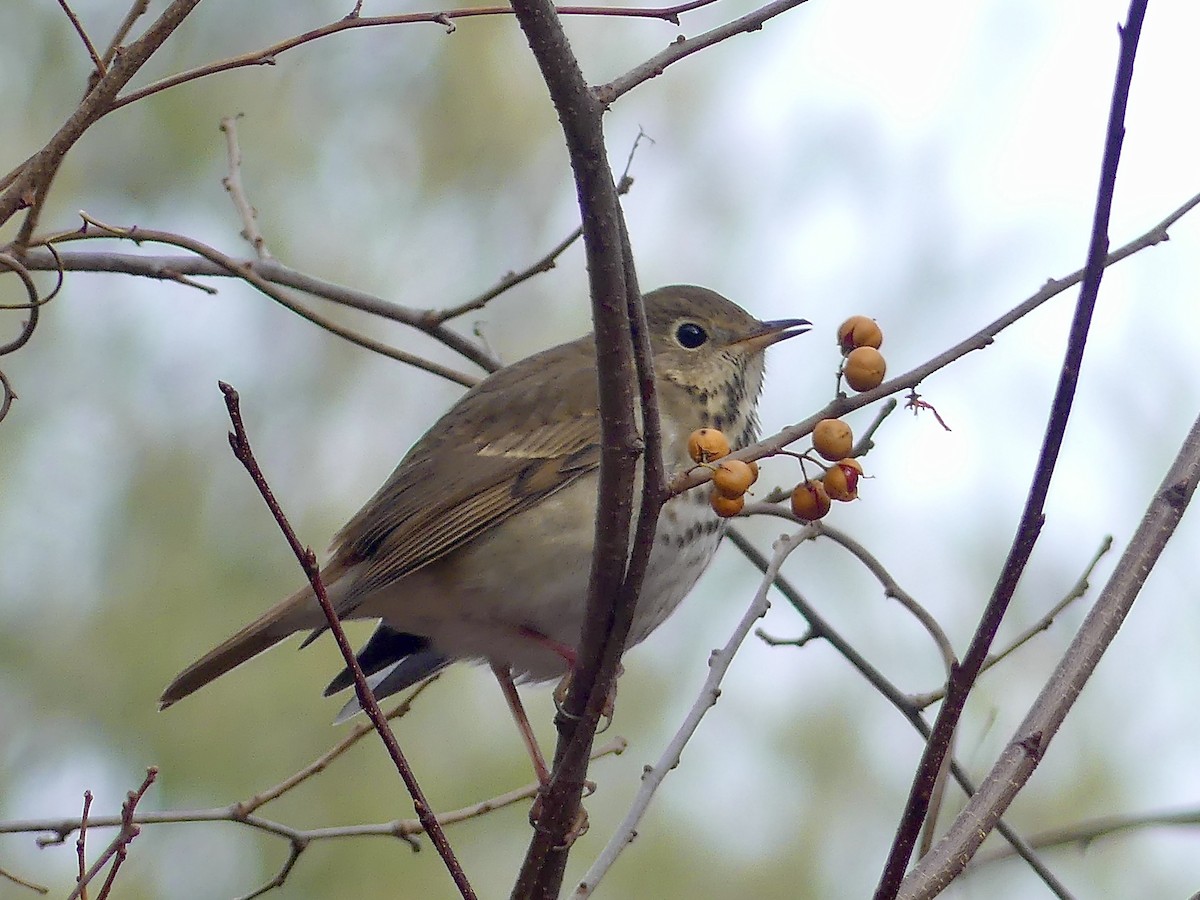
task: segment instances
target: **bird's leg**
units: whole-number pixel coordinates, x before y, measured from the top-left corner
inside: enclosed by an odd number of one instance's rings
[[[540,785],[545,788],[549,781],[549,770],[534,734],[513,679],[509,666],[492,662],[491,667],[504,695],[508,706],[527,749]]]
[[[610,727],[615,711],[615,701],[617,693],[617,682],[615,679],[601,711],[601,715],[605,721],[603,725],[597,729],[597,734],[601,734]],[[553,698],[557,709],[560,714],[567,715],[563,709],[570,686],[573,674],[573,668],[560,681],[553,693]],[[618,662],[617,679],[623,672],[623,666]]]
[[[563,708],[577,661],[577,656],[575,648],[555,640],[528,626],[520,626],[518,630],[521,636],[529,639],[559,656],[567,665],[568,670],[552,693],[558,714],[566,715]],[[597,733],[601,733],[609,727],[613,718],[617,687],[615,681],[602,709],[601,714],[606,721],[604,725]],[[618,663],[618,678],[623,672],[623,667]]]

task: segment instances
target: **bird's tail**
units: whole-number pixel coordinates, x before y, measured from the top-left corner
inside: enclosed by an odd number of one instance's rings
[[[299,631],[320,627],[325,621],[310,586],[306,585],[250,623],[182,671],[164,690],[159,700],[160,709],[164,709],[194,692],[239,665]]]

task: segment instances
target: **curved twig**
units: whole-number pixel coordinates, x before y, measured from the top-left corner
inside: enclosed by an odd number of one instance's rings
[[[29,304],[14,307],[18,309],[24,308],[29,310],[29,317],[22,325],[22,329],[15,339],[0,346],[0,356],[7,355],[23,347],[31,338],[38,324],[41,304],[36,285],[27,267],[15,257],[7,253],[0,252],[0,265],[16,273],[22,282],[29,298]]]
[[[466,386],[471,386],[478,380],[474,377],[407,352],[396,349],[346,328],[316,313],[292,299],[283,291],[255,272],[253,268],[197,240],[178,234],[135,226],[127,228],[106,224],[81,212],[85,222],[115,237],[131,240],[137,243],[147,241],[181,247],[207,259],[226,270],[229,274],[240,278],[297,315],[335,335],[365,348]]]

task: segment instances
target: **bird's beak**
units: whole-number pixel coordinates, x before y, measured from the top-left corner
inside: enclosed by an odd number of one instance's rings
[[[752,351],[760,351],[773,344],[804,333],[810,330],[812,326],[808,320],[802,319],[786,319],[758,323],[758,327],[749,334],[732,342],[730,346],[740,346]]]

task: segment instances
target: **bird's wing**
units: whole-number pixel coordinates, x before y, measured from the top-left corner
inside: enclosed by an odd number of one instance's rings
[[[444,556],[600,466],[599,417],[591,337],[545,351],[509,367],[476,386],[414,446],[378,492],[334,539],[334,562],[350,565],[366,561],[339,612],[344,615],[360,603],[363,597]],[[559,373],[551,383],[543,377],[548,370]]]

